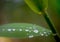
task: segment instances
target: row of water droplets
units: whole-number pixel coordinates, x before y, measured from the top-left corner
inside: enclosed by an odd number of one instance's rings
[[[20,28],[16,27],[9,27],[11,28],[7,27],[5,30],[4,28],[0,29],[0,31],[4,32],[5,31],[9,32],[13,32],[17,31],[22,32],[22,31],[27,33],[25,34],[30,38],[34,37],[35,36],[49,36],[51,32],[52,31],[46,31],[46,29],[42,28],[41,30],[37,27],[39,26],[34,25],[32,26],[26,26],[25,27],[23,26],[18,27]],[[22,33],[22,35],[23,35],[23,34]]]

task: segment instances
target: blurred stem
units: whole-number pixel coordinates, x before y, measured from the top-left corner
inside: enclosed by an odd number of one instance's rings
[[[51,20],[46,12],[43,12],[43,15],[45,19],[51,30],[55,35],[56,32],[55,28]]]
[[[58,36],[54,26],[51,20],[48,15],[48,13],[43,11],[43,15],[45,19],[51,30],[53,34],[54,38],[56,41],[56,42],[60,41],[60,40],[59,36]]]

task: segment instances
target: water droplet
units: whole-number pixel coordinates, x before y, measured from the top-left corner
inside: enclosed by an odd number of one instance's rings
[[[34,30],[33,32],[38,33],[39,31],[38,30]]]
[[[25,31],[30,31],[27,29],[25,29]]]
[[[29,38],[33,38],[35,36],[31,35],[30,34]]]
[[[19,31],[22,31],[22,29],[19,29]]]
[[[45,35],[47,32],[44,32]]]
[[[44,34],[42,33],[39,35],[44,36]]]
[[[12,29],[14,31],[17,29]]]
[[[11,31],[11,29],[8,29],[8,31]]]

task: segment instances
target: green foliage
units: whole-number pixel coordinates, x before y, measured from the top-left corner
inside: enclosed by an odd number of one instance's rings
[[[25,0],[25,1],[27,4],[35,13],[40,14],[40,12],[42,12],[44,10],[46,10],[44,9],[48,7],[48,0]]]
[[[35,24],[23,23],[8,23],[10,24],[5,24],[1,26],[0,27],[0,36],[4,37],[8,37],[19,38],[30,38],[38,36],[41,36],[42,38],[47,36],[48,38],[50,34],[51,36],[52,32],[51,31],[42,27]]]
[[[60,16],[60,0],[49,0],[49,6],[51,9],[52,11],[53,9],[53,12],[57,13],[58,16]]]

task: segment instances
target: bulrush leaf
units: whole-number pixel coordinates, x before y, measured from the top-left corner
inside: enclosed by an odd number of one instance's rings
[[[25,1],[30,8],[36,13],[38,14],[42,14],[42,11],[46,9],[47,9],[48,5],[48,0],[25,0]]]
[[[0,26],[0,37],[6,37],[19,38],[32,38],[37,36],[46,37],[47,36],[48,38],[50,34],[51,36],[52,32],[51,31],[42,27],[35,24],[23,23],[8,23],[10,24],[5,24]]]

